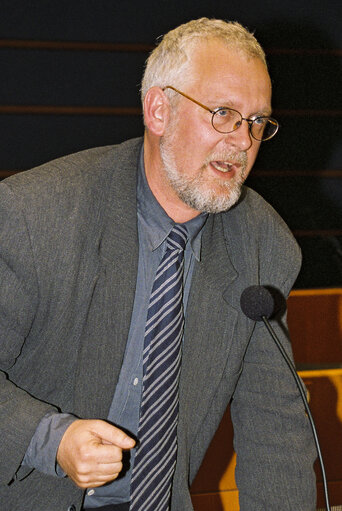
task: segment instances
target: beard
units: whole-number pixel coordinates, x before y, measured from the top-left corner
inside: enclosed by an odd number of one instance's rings
[[[167,177],[173,189],[181,200],[190,207],[200,212],[211,213],[217,213],[229,210],[239,199],[241,194],[241,188],[246,178],[247,156],[245,151],[220,153],[216,152],[209,155],[204,162],[199,172],[192,176],[187,175],[178,168],[174,154],[174,148],[173,138],[174,129],[165,134],[160,141],[160,153],[163,166]],[[229,181],[218,178],[211,182],[207,177],[208,170],[207,168],[211,161],[231,161],[240,165],[234,176]]]

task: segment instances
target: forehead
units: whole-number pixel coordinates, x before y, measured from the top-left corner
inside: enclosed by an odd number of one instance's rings
[[[220,41],[208,41],[198,44],[192,55],[191,74],[192,72],[191,88],[193,92],[210,102],[224,104],[230,102],[237,106],[244,106],[247,102],[249,107],[259,109],[270,108],[271,98],[271,81],[266,66],[259,58],[249,57],[240,51],[228,48]]]

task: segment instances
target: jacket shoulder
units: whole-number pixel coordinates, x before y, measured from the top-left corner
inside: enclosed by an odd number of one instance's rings
[[[100,183],[104,185],[111,180],[114,169],[119,172],[122,164],[124,165],[128,161],[134,161],[138,156],[142,140],[138,138],[127,141],[117,145],[98,147],[85,150],[55,159],[37,167],[17,174],[6,179],[2,183],[13,191],[18,196],[41,198],[47,197],[55,193],[63,194],[67,197],[70,192],[81,194]]]
[[[231,210],[222,214],[224,231],[229,251],[236,259],[238,265],[245,261],[246,266],[258,272],[260,283],[278,285],[287,293],[297,277],[301,264],[301,251],[292,233],[286,223],[270,204],[256,192],[244,185],[240,200]]]
[[[97,216],[105,209],[108,198],[112,186],[123,187],[127,185],[128,180],[135,181],[136,170],[142,141],[138,139],[133,139],[118,145],[93,148],[56,159],[33,169],[28,170],[6,179],[0,183],[0,201],[3,207],[24,211],[28,220],[31,218],[39,223],[44,219],[46,224],[67,221],[72,218],[81,220]]]

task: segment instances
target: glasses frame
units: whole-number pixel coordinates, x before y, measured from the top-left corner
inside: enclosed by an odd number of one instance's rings
[[[225,134],[232,133],[238,129],[241,125],[243,120],[247,122],[249,127],[249,131],[251,135],[255,140],[260,141],[265,141],[269,140],[275,136],[279,129],[279,122],[272,117],[264,116],[259,116],[253,119],[244,118],[240,112],[232,108],[228,107],[219,107],[213,110],[208,107],[185,93],[172,86],[168,85],[161,89],[164,91],[167,89],[171,89],[204,109],[208,111],[212,114],[211,123],[213,127],[217,132]],[[214,125],[214,118],[215,114],[222,110],[229,110],[237,113],[241,118],[241,123],[236,123],[237,127],[235,129],[228,131],[221,131],[217,129]],[[252,127],[254,122],[259,119],[267,119],[277,127],[275,132],[271,136],[264,139],[260,139],[255,137],[252,132]]]

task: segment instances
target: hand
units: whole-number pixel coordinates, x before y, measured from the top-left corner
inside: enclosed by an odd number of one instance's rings
[[[68,427],[63,436],[57,452],[57,461],[65,473],[73,480],[75,484],[81,488],[96,487],[101,486],[110,481],[116,479],[122,469],[122,451],[130,449],[134,447],[135,441],[124,432],[118,428],[102,420],[77,420]]]

